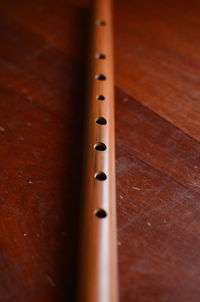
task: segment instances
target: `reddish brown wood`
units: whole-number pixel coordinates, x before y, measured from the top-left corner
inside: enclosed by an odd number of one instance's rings
[[[117,1],[116,6],[116,60],[118,68],[116,75],[116,84],[140,101],[144,105],[150,108],[196,139],[200,138],[200,107],[198,104],[199,96],[199,71],[200,67],[199,63],[200,59],[199,46],[199,33],[197,29],[199,26],[200,3],[196,0],[188,1],[160,1],[156,0],[150,1]]]
[[[198,0],[184,1],[125,1],[115,1],[115,51],[117,180],[119,264],[120,270],[120,294],[122,302],[161,302],[200,302],[199,282],[200,277],[199,184],[199,54],[200,44],[199,34],[200,6]],[[87,56],[89,11],[87,1],[44,0],[28,1],[7,0],[0,3],[1,14],[0,19],[0,87],[0,134],[1,140],[0,151],[1,163],[0,178],[1,215],[0,224],[0,301],[74,301],[76,264],[79,250],[77,246],[80,202],[79,187],[81,168],[84,96],[85,86],[85,60]]]

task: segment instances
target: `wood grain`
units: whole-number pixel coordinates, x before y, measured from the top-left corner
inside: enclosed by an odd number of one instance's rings
[[[150,108],[196,139],[200,139],[200,127],[199,123],[200,109],[198,104],[199,96],[199,65],[200,55],[198,50],[199,46],[200,33],[197,29],[199,25],[200,3],[194,0],[190,2],[186,1],[159,1],[155,0],[150,2],[146,1],[124,1],[117,1],[116,8],[116,60],[118,68],[116,75],[116,81],[117,85],[140,101],[141,103]]]
[[[200,302],[200,259],[199,160],[200,155],[199,138],[199,80],[200,40],[199,27],[200,5],[197,0],[185,1],[118,1],[114,1],[115,30],[116,127],[118,227],[120,282],[121,302]],[[82,161],[85,94],[86,62],[88,46],[88,30],[89,10],[88,1],[78,0],[74,1],[52,0],[20,1],[8,0],[0,3],[0,113],[0,155],[1,159],[0,182],[1,201],[0,224],[0,301],[73,301],[78,284],[77,263],[79,248],[80,181]]]

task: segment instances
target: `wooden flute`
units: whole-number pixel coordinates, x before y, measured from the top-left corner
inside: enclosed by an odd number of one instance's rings
[[[114,114],[114,92],[113,69],[113,52],[111,0],[93,0],[93,6],[89,66],[89,71],[87,103],[86,131],[84,160],[83,183],[83,208],[81,244],[81,268],[79,276],[79,297],[78,301],[89,302],[114,302],[118,301],[118,280],[117,257],[116,213],[116,197],[115,174],[115,157]]]

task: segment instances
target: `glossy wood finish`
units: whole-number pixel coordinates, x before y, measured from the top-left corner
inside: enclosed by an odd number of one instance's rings
[[[116,0],[114,4],[116,104],[116,149],[119,257],[120,277],[120,296],[122,302],[189,302],[199,302],[200,257],[199,166],[199,75],[200,47],[199,26],[200,6],[199,1],[142,1]],[[53,0],[19,1],[9,0],[0,2],[1,68],[0,79],[1,91],[0,112],[1,198],[0,243],[1,247],[0,270],[0,297],[2,301],[73,301],[75,291],[76,269],[78,243],[80,204],[80,179],[83,144],[83,112],[85,104],[85,65],[88,49],[88,23],[89,13],[87,1],[77,0],[71,1]]]
[[[80,238],[81,242],[80,255],[81,260],[79,273],[78,300],[85,302],[118,302],[118,279],[117,254],[116,202],[115,161],[115,147],[114,106],[113,53],[112,10],[112,4],[110,0],[95,0],[92,7],[90,41],[88,64],[88,85],[85,118],[85,126],[84,153],[82,177],[82,194],[81,198],[82,204],[81,227]]]

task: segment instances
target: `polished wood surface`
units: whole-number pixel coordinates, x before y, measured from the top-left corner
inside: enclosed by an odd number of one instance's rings
[[[84,138],[81,195],[81,216],[80,221],[81,229],[79,234],[80,238],[80,263],[78,271],[78,301],[87,302],[119,302],[118,275],[117,242],[116,199],[115,142],[114,101],[113,35],[113,23],[112,16],[113,8],[111,0],[94,0],[91,7],[88,63],[87,70],[87,87],[85,109],[85,133]]]
[[[116,112],[116,153],[120,295],[122,302],[199,302],[200,261],[199,160],[199,146],[200,130],[199,106],[200,34],[199,29],[200,5],[198,0],[184,1],[145,1],[115,0],[114,4]],[[82,160],[85,98],[86,60],[88,53],[88,42],[89,14],[88,1],[80,0],[50,0],[20,1],[9,0],[0,2],[0,44],[0,77],[1,93],[0,110],[1,114],[0,125],[1,189],[0,252],[0,301],[73,301],[78,284],[77,263],[79,249],[80,187]]]

